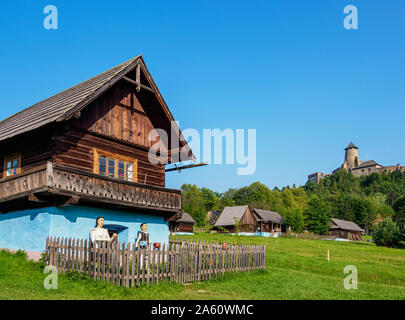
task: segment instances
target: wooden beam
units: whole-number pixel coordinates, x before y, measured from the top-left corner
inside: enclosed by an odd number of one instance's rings
[[[81,111],[79,110],[73,114],[73,117],[76,118],[80,118],[81,114]]]
[[[170,216],[166,216],[165,219],[167,221],[176,221],[177,219],[181,219],[183,214],[183,212],[179,211],[181,212],[178,212]]]
[[[202,162],[204,163],[193,164],[180,167],[170,168],[165,170],[165,172],[176,171],[182,172],[181,171],[181,170],[191,168],[203,166],[208,165],[208,162]]]
[[[136,68],[136,81],[137,85],[136,90],[138,93],[140,90],[140,86],[141,82],[140,77],[140,64],[138,64]]]
[[[122,79],[130,83],[135,85],[137,89],[137,92],[139,92],[141,88],[149,91],[155,93],[155,91],[151,88],[140,83],[132,79],[125,76],[123,76]],[[139,91],[138,89],[139,87]]]
[[[77,204],[79,203],[80,197],[77,196],[73,196],[71,197],[63,204],[60,206],[64,207]]]
[[[28,196],[28,201],[37,202],[45,202],[40,200],[39,199],[34,193],[30,193]]]

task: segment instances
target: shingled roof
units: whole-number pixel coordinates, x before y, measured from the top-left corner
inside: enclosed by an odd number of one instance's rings
[[[0,141],[31,130],[38,128],[54,121],[61,121],[66,119],[71,115],[71,111],[76,110],[78,107],[86,105],[114,84],[137,65],[137,60],[141,57],[140,55],[81,83],[54,95],[51,97],[21,111],[0,122]]]
[[[195,221],[188,212],[183,212],[181,218],[176,220],[176,222],[180,222],[193,223],[194,225]]]
[[[33,105],[7,118],[0,122],[0,141],[7,139],[12,137],[38,128],[53,122],[67,120],[115,84],[136,67],[139,63],[144,64],[143,57],[139,55],[134,58],[127,61],[79,84],[54,95],[51,97]],[[168,109],[151,77],[150,78],[153,89],[161,102],[170,121],[174,120],[172,115]]]
[[[360,228],[357,224],[351,221],[342,220],[340,219],[332,218],[331,221],[331,225],[330,229],[341,229],[347,231],[355,231],[364,232],[364,230]]]
[[[382,165],[380,165],[373,160],[368,160],[370,161],[365,161],[363,162],[358,166],[352,169],[354,170],[367,167],[372,166],[376,166],[374,165],[380,166]]]
[[[284,221],[282,217],[278,212],[266,210],[258,209],[253,209],[254,212],[258,215],[260,219],[259,221],[266,222],[271,222],[280,224],[284,224]]]
[[[246,204],[245,206],[241,206],[225,207],[215,224],[214,226],[230,226],[235,225],[235,219],[240,220],[248,207]]]
[[[357,145],[356,147],[351,141],[350,143],[345,149],[345,150],[348,149],[354,148],[358,149]]]

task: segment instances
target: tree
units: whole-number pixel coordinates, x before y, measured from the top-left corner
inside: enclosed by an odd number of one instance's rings
[[[201,190],[202,200],[203,198],[203,204],[207,212],[211,210],[218,210],[219,204],[219,199],[221,196],[220,194],[211,190],[207,188],[203,187]]]
[[[402,228],[404,228],[405,226],[405,196],[402,197],[397,200],[396,200],[393,206],[393,208],[395,211],[395,216],[394,214],[395,219]]]
[[[374,230],[373,237],[374,242],[379,246],[384,246],[392,248],[393,247],[398,246],[400,238],[400,232],[399,228],[396,223],[389,218],[387,218],[382,221],[378,223]]]
[[[285,213],[283,216],[284,221],[286,225],[291,227],[292,230],[300,233],[304,231],[305,227],[305,221],[303,211],[300,210],[296,208],[293,208]]]
[[[206,222],[205,218],[206,214],[203,197],[200,189],[196,185],[186,184],[181,187],[183,191],[183,210],[188,213],[193,217],[196,222],[197,226],[203,226]]]
[[[237,190],[233,197],[233,199],[237,205],[248,205],[252,207],[263,209],[269,209],[270,195],[271,192],[269,188],[263,184],[259,182],[255,182],[247,187],[243,187]]]
[[[330,211],[328,206],[317,196],[313,195],[310,199],[308,203],[307,208],[304,213],[307,227],[308,230],[316,234],[327,234],[329,230],[329,224],[331,217]]]

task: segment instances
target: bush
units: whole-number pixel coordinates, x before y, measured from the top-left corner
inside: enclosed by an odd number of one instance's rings
[[[386,218],[377,225],[374,230],[373,237],[373,241],[379,246],[384,246],[392,248],[393,247],[398,247],[401,235],[400,230],[396,223],[390,218]]]
[[[400,225],[404,227],[405,227],[405,196],[396,201],[393,206],[393,207],[395,211],[395,219],[398,223]]]
[[[15,252],[14,255],[18,257],[24,257],[22,258],[27,259],[27,255],[28,256],[26,252],[23,250],[19,250]]]

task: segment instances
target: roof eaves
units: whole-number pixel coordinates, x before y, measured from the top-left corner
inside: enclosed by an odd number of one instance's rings
[[[133,61],[116,75],[105,83],[94,92],[90,94],[84,99],[74,107],[69,110],[63,114],[55,120],[58,122],[70,119],[74,114],[82,109],[110,88],[120,80],[124,76],[131,71],[140,63],[140,59],[142,55],[139,55],[132,59]]]

